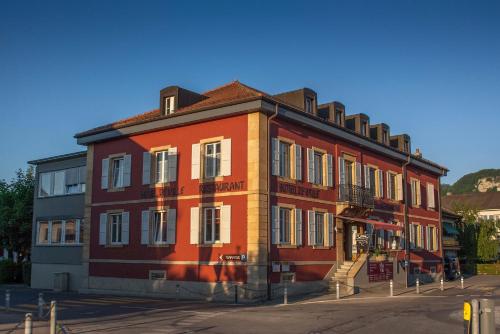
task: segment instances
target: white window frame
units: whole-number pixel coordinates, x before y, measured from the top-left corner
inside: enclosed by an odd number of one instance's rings
[[[292,214],[293,216],[294,211],[292,208],[286,207],[279,207],[279,229],[280,227],[279,233],[280,231],[279,240],[279,244],[286,245],[291,245],[292,243],[292,237],[293,219]],[[281,220],[285,217],[284,213],[288,211],[288,222]],[[287,226],[288,224],[288,229],[284,228],[286,224]],[[285,237],[289,238],[288,239],[287,241]]]
[[[203,144],[203,149],[204,177],[207,179],[214,178],[222,176],[221,170],[222,158],[222,145],[221,141],[217,141],[213,142]],[[209,147],[213,147],[212,152],[209,156],[208,151]],[[210,163],[212,168],[212,172],[210,175],[208,167]],[[217,154],[217,146],[219,151]]]
[[[82,235],[83,219],[75,218],[70,219],[61,219],[45,220],[41,220],[37,221],[36,234],[36,240],[35,244],[38,246],[78,246],[82,244]],[[66,226],[69,221],[74,221],[75,227],[75,242],[67,242],[66,237]],[[58,223],[61,222],[61,233],[60,242],[52,242],[52,228],[54,223]],[[47,224],[47,242],[40,242],[40,230],[41,224]]]
[[[164,98],[164,114],[166,115],[170,115],[174,113],[175,113],[175,96],[169,96]]]
[[[314,219],[315,229],[315,233],[314,238],[315,246],[325,246],[325,235],[325,220],[326,216],[324,212],[316,211],[315,210]],[[320,234],[322,236],[322,240],[320,243],[319,240],[318,242]],[[319,219],[321,220],[321,224],[320,225],[318,220]],[[321,225],[321,228],[318,227]]]
[[[67,185],[66,182],[67,177],[66,175],[70,170],[77,169],[76,174],[80,175],[79,168],[86,168],[83,166],[69,168],[39,173],[38,180],[38,198],[44,198],[58,196],[71,195],[76,194],[80,194],[85,192],[85,179],[81,180],[78,176],[78,183]],[[60,193],[55,193],[56,183],[56,174],[62,175],[62,188]],[[49,191],[46,195],[42,194],[43,184],[44,177],[48,177],[48,183]],[[68,186],[75,186],[76,191],[69,191],[74,188],[68,188]]]
[[[168,234],[167,236],[168,230],[167,228],[168,224],[168,214],[167,210],[155,210],[151,212],[151,239],[153,245],[163,245],[168,243]],[[160,215],[159,234],[157,232],[156,227],[157,229],[156,222],[156,215],[158,214]],[[160,236],[160,240],[158,240],[157,236]],[[164,241],[163,236],[165,236]]]
[[[386,173],[387,177],[387,198],[393,201],[397,201],[397,194],[398,190],[397,183],[397,173],[396,173],[389,171]]]
[[[111,188],[116,189],[123,188],[124,186],[125,161],[124,156],[120,156],[122,157],[118,157],[110,159],[111,171]],[[115,167],[115,162],[120,162],[117,170]]]
[[[286,141],[279,140],[278,142],[279,148],[279,176],[285,178],[291,179],[292,177],[292,150],[293,144],[290,143]],[[282,146],[286,146],[286,150],[282,149],[285,148]]]
[[[168,179],[168,154],[169,154],[168,150],[162,150],[160,151],[154,152],[155,156],[155,176],[154,176],[156,184],[161,183],[165,183],[169,182]]]
[[[211,207],[203,207],[202,210],[203,236],[203,240],[204,244],[212,244],[221,243],[221,214],[221,206],[215,206]],[[208,231],[207,224],[208,212],[210,212],[210,216],[212,220],[211,228],[211,239],[207,238],[207,229]],[[216,229],[217,225],[219,229],[219,239],[216,238]],[[217,219],[217,211],[219,211],[219,216]],[[216,222],[218,218],[218,223]]]
[[[108,215],[109,235],[109,240],[111,245],[121,245],[123,242],[122,237],[123,221],[123,217],[121,212],[119,213],[111,213]],[[116,224],[118,228],[114,231],[112,226]],[[119,222],[115,222],[114,219],[115,217],[119,217]],[[114,233],[116,231],[117,235],[115,237]]]

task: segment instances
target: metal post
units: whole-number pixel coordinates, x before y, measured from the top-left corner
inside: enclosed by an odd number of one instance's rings
[[[339,300],[340,298],[340,284],[338,280],[336,283],[336,299]]]
[[[416,280],[416,293],[419,294],[420,294],[420,282],[418,277]]]
[[[40,320],[43,316],[43,308],[44,302],[43,297],[43,293],[39,293],[38,296],[38,317]]]
[[[393,280],[390,280],[390,296],[393,297]]]
[[[464,289],[464,279],[462,275],[461,278],[461,289]]]
[[[444,291],[444,281],[442,277],[440,280],[440,290],[443,291]]]
[[[495,334],[495,305],[494,300],[488,299],[480,299],[480,316],[479,314],[480,322],[480,326],[481,334]]]
[[[10,290],[6,290],[5,297],[5,311],[8,312],[10,311]]]
[[[283,304],[286,304],[284,305],[288,304],[288,289],[286,281],[285,280],[284,287],[284,299]]]
[[[235,285],[234,288],[234,300],[235,304],[238,304],[238,285]]]
[[[472,334],[480,334],[479,329],[479,303],[477,299],[473,299],[471,303],[472,305]]]
[[[32,334],[32,326],[33,328],[32,319],[32,313],[26,313],[25,316],[25,323],[24,327],[25,327],[24,333],[27,334]]]
[[[50,334],[56,334],[56,330],[57,312],[57,306],[56,301],[51,301],[50,314]]]

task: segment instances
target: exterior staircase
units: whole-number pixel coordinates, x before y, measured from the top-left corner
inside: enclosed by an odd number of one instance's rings
[[[340,297],[347,296],[353,294],[352,289],[348,289],[348,273],[354,264],[354,262],[350,261],[345,261],[336,271],[332,277],[329,283],[329,293],[336,293],[336,286],[337,280],[340,284]]]

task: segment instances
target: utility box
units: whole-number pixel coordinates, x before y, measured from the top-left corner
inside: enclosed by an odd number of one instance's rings
[[[69,273],[67,272],[57,272],[55,273],[54,274],[54,279],[53,290],[59,292],[64,292],[69,290]]]

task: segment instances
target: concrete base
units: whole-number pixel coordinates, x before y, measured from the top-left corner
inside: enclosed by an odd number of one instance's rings
[[[32,263],[31,274],[31,287],[39,289],[54,289],[54,273],[66,272],[69,273],[69,283],[68,287],[70,291],[77,291],[81,286],[84,275],[84,271],[82,265],[54,264],[48,264]]]

